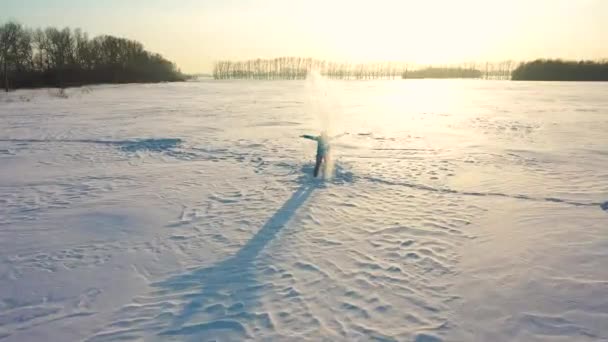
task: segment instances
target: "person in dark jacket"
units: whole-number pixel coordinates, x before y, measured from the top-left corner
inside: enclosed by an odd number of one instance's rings
[[[329,138],[325,132],[323,132],[318,136],[307,135],[303,135],[300,137],[316,141],[317,143],[317,147],[316,162],[313,175],[317,178],[322,163],[325,163],[325,167],[327,164],[327,159],[330,147],[329,142]]]

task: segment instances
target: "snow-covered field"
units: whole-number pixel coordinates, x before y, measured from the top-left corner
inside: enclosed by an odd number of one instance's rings
[[[170,84],[101,86],[67,89],[68,98],[55,97],[50,90],[22,90],[0,95],[0,341],[238,341],[242,340],[313,341],[608,341],[608,83],[519,83],[504,81],[329,81],[316,77],[305,81],[208,81]],[[332,134],[348,133],[333,142],[334,175],[325,181],[311,178],[315,143],[297,136],[318,133],[324,128]]]

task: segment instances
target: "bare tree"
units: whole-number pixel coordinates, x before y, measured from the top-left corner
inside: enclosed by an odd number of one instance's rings
[[[15,22],[8,22],[0,27],[0,60],[2,67],[4,78],[4,88],[7,93],[9,90],[9,72],[15,72],[26,69],[32,63],[31,56],[31,33],[23,28],[22,25]]]

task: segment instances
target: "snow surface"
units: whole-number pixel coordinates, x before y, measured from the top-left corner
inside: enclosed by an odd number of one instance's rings
[[[209,81],[168,84],[103,86],[68,89],[64,99],[51,90],[22,90],[0,95],[0,341],[231,341],[248,340],[331,341],[608,341],[608,83],[519,83],[504,81],[328,81],[315,76],[306,81]],[[317,132],[349,133],[333,142],[334,175],[324,181],[311,178],[315,144],[298,136]]]

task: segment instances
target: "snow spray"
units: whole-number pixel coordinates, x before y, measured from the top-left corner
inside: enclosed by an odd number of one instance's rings
[[[324,170],[324,178],[331,179],[334,174],[334,168],[335,164],[334,155],[334,151],[332,151],[331,137],[335,135],[336,116],[339,111],[339,106],[336,100],[335,91],[332,86],[331,81],[322,76],[318,70],[311,70],[308,74],[306,83],[309,97],[308,106],[311,113],[316,117],[317,121],[318,135],[322,132],[326,133],[330,138],[330,147],[325,161]]]

